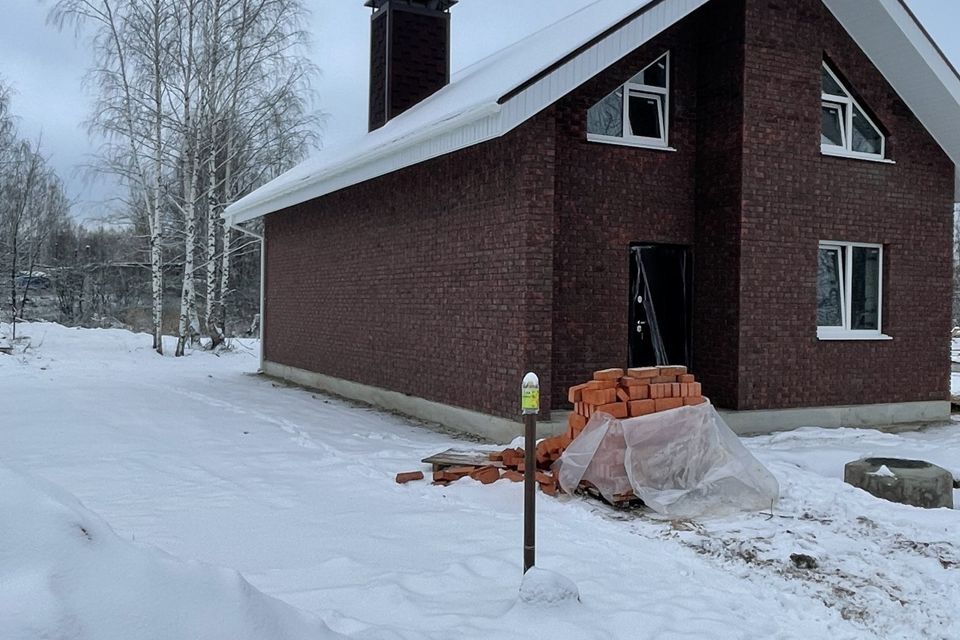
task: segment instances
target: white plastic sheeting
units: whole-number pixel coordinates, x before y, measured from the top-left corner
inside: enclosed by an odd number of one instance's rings
[[[605,413],[595,413],[582,433],[566,450],[558,462],[560,486],[569,493],[576,491],[582,481],[591,482],[607,500],[615,501],[631,491],[656,513],[672,518],[697,518],[722,516],[744,511],[756,511],[773,507],[779,496],[779,486],[775,477],[752,456],[709,402],[621,421]]]

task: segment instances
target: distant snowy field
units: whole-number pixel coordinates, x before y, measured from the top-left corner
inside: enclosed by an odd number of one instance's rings
[[[843,463],[870,454],[923,458],[960,473],[960,424],[895,435],[866,430],[809,429],[746,440],[748,446],[779,478],[783,498],[774,512],[702,522],[660,523],[581,499],[538,497],[537,564],[573,580],[582,600],[544,608],[519,601],[523,489],[504,480],[488,487],[464,480],[447,487],[394,484],[395,472],[421,468],[420,458],[463,442],[398,417],[257,378],[257,343],[243,340],[228,354],[194,352],[180,360],[151,353],[148,337],[117,330],[78,330],[45,323],[21,326],[31,347],[0,358],[0,542],[12,541],[38,552],[9,556],[0,549],[0,637],[33,638],[42,627],[55,637],[113,640],[154,636],[137,634],[111,635],[116,599],[126,589],[156,589],[156,598],[128,596],[122,607],[146,607],[145,620],[199,615],[204,624],[221,617],[223,637],[295,638],[328,636],[323,625],[351,637],[389,639],[527,637],[592,639],[625,638],[960,638],[960,511],[928,511],[883,502],[841,483]],[[85,548],[86,540],[62,528],[78,519],[92,524],[97,544],[109,544],[110,553]],[[159,634],[166,639],[193,638],[186,623]],[[793,553],[812,557],[814,568],[790,560]],[[261,613],[241,632],[249,607]],[[262,596],[256,589],[306,613]]]

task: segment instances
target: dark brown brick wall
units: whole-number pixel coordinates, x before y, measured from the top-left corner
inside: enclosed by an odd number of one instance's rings
[[[493,414],[515,417],[519,410],[519,384],[525,370],[539,371],[546,398],[550,392],[553,212],[553,115],[549,110],[502,139],[471,148],[363,183],[266,218],[265,356],[267,360]]]
[[[372,19],[370,41],[371,48],[370,61],[368,124],[368,129],[372,131],[382,126],[387,122],[387,54],[388,20],[385,12]]]
[[[697,152],[694,311],[694,341],[695,371],[712,401],[721,407],[736,407],[739,381],[740,244],[743,150],[743,76],[744,0],[728,0],[707,5],[699,16],[698,87],[698,147]]]
[[[748,409],[944,399],[947,395],[952,178],[951,162],[818,0],[716,0],[502,138],[363,183],[267,218],[266,351],[267,360],[503,416],[516,415],[517,384],[525,369],[540,372],[544,395],[555,409],[565,405],[565,388],[600,367],[627,363],[628,247],[633,241],[685,244],[694,246],[694,368],[717,405]],[[816,250],[819,239],[884,243],[884,331],[895,339],[887,342],[821,342],[816,339]],[[669,48],[671,52],[671,152],[591,143],[586,140],[586,109]],[[894,165],[825,157],[820,154],[820,62],[827,54],[886,128]]]
[[[554,406],[566,405],[565,388],[589,378],[594,369],[627,365],[629,290],[629,244],[640,241],[692,245],[694,236],[696,123],[695,116],[696,40],[687,26],[673,29],[629,55],[557,103],[557,173],[554,271],[556,307],[553,332]],[[655,150],[587,141],[586,111],[668,50],[671,54],[671,99],[668,141],[677,151]]]
[[[636,241],[694,246],[695,277],[694,306],[694,368],[718,402],[729,405],[734,400],[736,384],[737,261],[742,103],[741,95],[743,24],[742,2],[711,3],[589,81],[557,104],[557,211],[555,253],[554,406],[566,405],[564,389],[586,378],[594,369],[627,364],[629,291],[629,246]],[[587,141],[586,110],[669,49],[671,58],[671,92],[669,144],[676,152],[605,144]]]
[[[747,409],[947,399],[949,372],[952,164],[892,89],[819,0],[746,0],[745,102],[741,239],[741,311],[738,408]],[[894,339],[886,342],[821,342],[816,339],[816,253],[819,240],[861,241],[884,244],[883,331]],[[820,150],[820,64],[826,54],[890,133],[888,140],[894,165],[822,156]]]
[[[371,131],[382,126],[388,121],[420,102],[442,88],[449,82],[450,68],[450,16],[447,12],[393,2],[386,5],[372,16],[370,41],[371,45],[370,82],[368,125]]]
[[[446,85],[449,80],[450,40],[450,15],[442,12],[423,13],[405,10],[400,5],[393,11],[392,40],[390,53],[391,69],[389,82],[390,96],[390,118],[395,117],[428,97]]]

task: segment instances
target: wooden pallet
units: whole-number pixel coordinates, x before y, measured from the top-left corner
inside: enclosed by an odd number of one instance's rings
[[[609,500],[594,486],[584,483],[578,488],[578,492],[600,501],[619,510],[631,510],[644,509],[645,505],[642,500],[634,496],[611,500]]]
[[[491,466],[499,468],[504,468],[503,463],[489,460],[489,452],[483,451],[469,450],[450,449],[448,450],[422,459],[422,463],[431,464],[434,472],[449,467],[469,466],[482,467],[487,466]]]

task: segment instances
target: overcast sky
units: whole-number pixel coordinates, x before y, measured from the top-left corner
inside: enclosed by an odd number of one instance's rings
[[[70,194],[78,203],[76,214],[87,219],[97,218],[116,186],[102,181],[91,183],[81,170],[92,148],[82,122],[89,116],[90,97],[82,81],[91,60],[84,41],[77,41],[71,31],[62,33],[46,24],[46,13],[53,0],[0,0],[0,76],[15,89],[13,111],[19,116],[21,132],[33,138],[42,134],[44,152],[67,183]],[[363,8],[363,0],[306,0],[312,9],[311,26],[314,40],[311,55],[323,72],[316,88],[320,109],[329,115],[322,138],[326,146],[363,133],[366,129],[369,9]],[[551,23],[593,0],[462,0],[453,10],[453,70],[460,68]],[[960,68],[960,0],[908,0],[908,4],[954,64]]]

